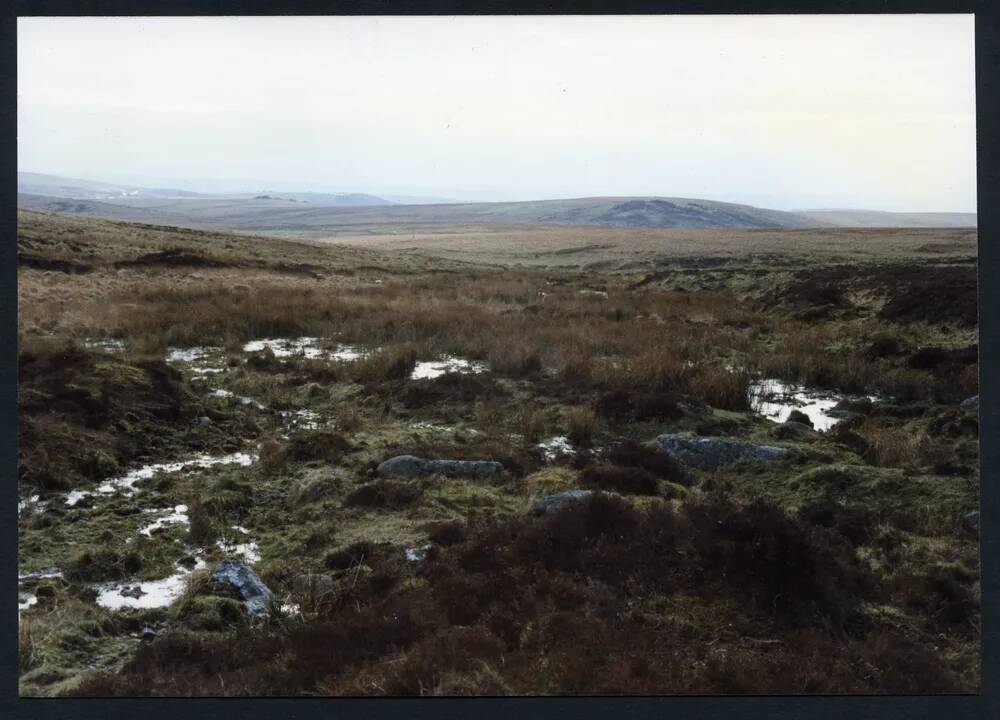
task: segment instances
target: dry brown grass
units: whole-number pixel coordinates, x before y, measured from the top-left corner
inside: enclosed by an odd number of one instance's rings
[[[577,406],[569,409],[566,416],[567,430],[567,437],[572,444],[581,447],[587,447],[591,445],[599,425],[598,417],[591,407]]]

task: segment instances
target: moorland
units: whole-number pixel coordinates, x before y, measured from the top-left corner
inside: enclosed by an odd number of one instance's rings
[[[975,229],[688,229],[481,225],[468,220],[441,227],[367,227],[359,233],[284,229],[281,237],[21,210],[18,225],[20,688],[23,695],[429,695],[975,692],[979,685],[977,241]],[[267,592],[256,605],[212,577],[224,559],[249,569]]]

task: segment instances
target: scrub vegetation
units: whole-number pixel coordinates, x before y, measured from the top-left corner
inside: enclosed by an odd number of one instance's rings
[[[616,230],[608,261],[568,267],[565,252],[527,261],[494,248],[488,265],[471,250],[384,252],[357,243],[331,245],[20,211],[19,216],[19,564],[24,598],[18,631],[22,695],[429,695],[976,692],[979,681],[978,463],[978,420],[966,399],[978,393],[975,246],[966,230],[815,231],[826,239],[804,248],[809,232],[705,231],[711,253],[697,256],[697,232],[687,231],[682,255],[644,233],[642,262],[628,262],[628,232]],[[819,389],[837,401],[837,424],[821,432],[801,422],[776,423],[760,413],[762,377]],[[772,460],[744,458],[710,469],[686,463],[655,442],[663,433],[777,446],[787,451]],[[275,596],[265,617],[250,617],[241,601],[219,593],[207,577],[219,560],[236,556],[250,564]],[[501,462],[504,472],[467,478],[442,472],[390,476],[375,469],[390,457]],[[106,598],[183,575],[172,602],[119,608]],[[539,499],[566,490],[590,490],[559,511],[533,512]],[[523,229],[540,242],[555,231]]]

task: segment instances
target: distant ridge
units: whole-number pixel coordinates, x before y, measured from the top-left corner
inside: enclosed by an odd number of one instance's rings
[[[401,204],[363,193],[270,192],[211,195],[173,189],[159,189],[94,182],[34,173],[18,172],[18,206],[29,209],[195,227],[251,231],[344,230],[351,226],[463,224],[515,225],[519,224],[599,226],[625,228],[741,229],[798,229],[842,227],[968,227],[977,225],[975,213],[894,213],[865,210],[816,210],[789,212],[710,200],[670,197],[601,197],[505,202]]]
[[[893,212],[869,210],[841,209],[816,209],[794,211],[799,215],[815,219],[822,222],[843,227],[977,227],[977,213],[941,212]]]
[[[113,202],[157,199],[162,200],[194,199],[209,200],[227,199],[236,200],[281,200],[323,205],[349,206],[389,205],[394,202],[377,196],[361,193],[284,192],[265,190],[253,193],[203,193],[171,188],[152,188],[143,186],[85,180],[38,173],[18,171],[18,192],[28,195],[45,196],[78,200],[89,200]]]

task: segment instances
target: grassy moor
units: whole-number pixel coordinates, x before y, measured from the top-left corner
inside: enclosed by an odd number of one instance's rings
[[[975,692],[979,686],[978,354],[975,228],[671,229],[459,222],[432,227],[372,225],[362,232],[280,229],[252,234],[21,209],[18,228],[20,691],[32,696],[464,695]]]

